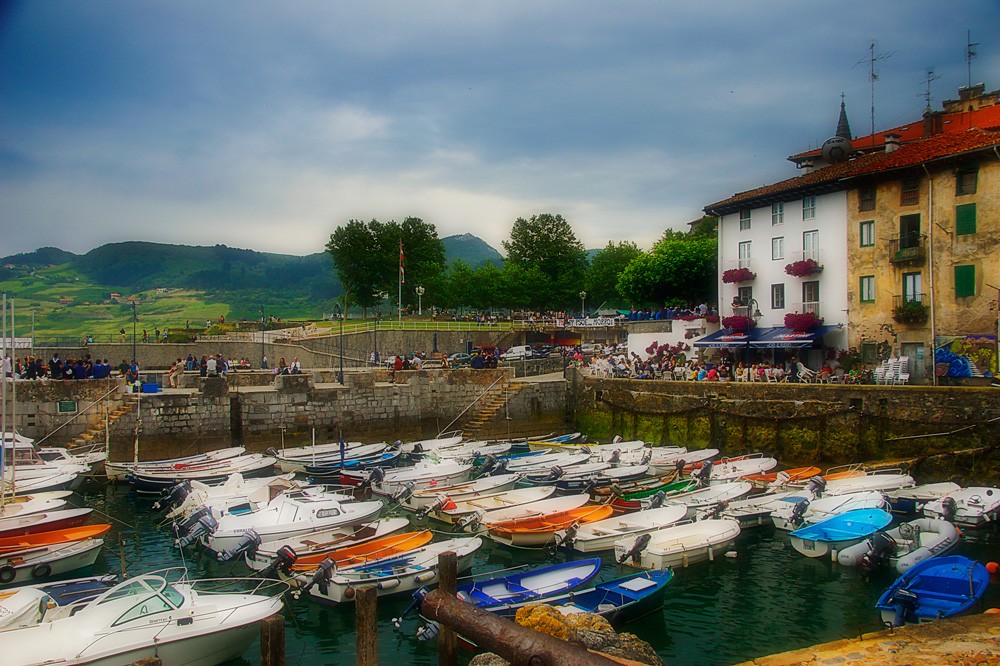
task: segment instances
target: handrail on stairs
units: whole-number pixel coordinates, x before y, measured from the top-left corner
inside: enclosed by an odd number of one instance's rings
[[[36,447],[39,445],[51,436],[69,424],[79,416],[86,413],[110,395],[118,390],[117,383],[114,388],[111,389],[97,399],[86,408],[78,411],[70,417],[63,423],[35,442]]]
[[[443,433],[449,430],[449,428],[461,419],[463,415],[467,412],[481,399],[498,383],[506,378],[506,374],[502,374],[495,380],[460,413],[444,428],[439,432],[438,437]]]

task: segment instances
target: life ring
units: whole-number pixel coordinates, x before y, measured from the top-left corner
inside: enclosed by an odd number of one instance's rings
[[[0,569],[0,583],[6,584],[12,582],[16,576],[16,572],[14,568],[10,566],[5,566]]]
[[[50,575],[52,571],[51,566],[47,563],[41,563],[32,568],[31,574],[34,579],[42,579],[46,578]]]

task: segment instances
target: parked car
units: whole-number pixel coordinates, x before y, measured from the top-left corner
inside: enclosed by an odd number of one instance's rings
[[[602,345],[595,343],[585,343],[581,345],[581,353],[599,353],[602,349]]]
[[[507,361],[527,359],[532,357],[533,351],[531,347],[527,345],[518,345],[510,348],[500,356],[502,359]]]
[[[470,365],[472,360],[472,356],[467,353],[462,352],[458,353],[455,353],[448,357],[450,365]]]

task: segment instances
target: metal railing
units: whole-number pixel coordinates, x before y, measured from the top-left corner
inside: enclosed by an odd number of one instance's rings
[[[893,263],[914,263],[923,262],[926,256],[926,236],[921,234],[904,234],[893,238],[889,240],[890,260]]]

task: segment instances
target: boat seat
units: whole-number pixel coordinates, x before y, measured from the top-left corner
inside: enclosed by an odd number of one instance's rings
[[[919,590],[918,595],[922,600],[924,599],[950,601],[964,602],[968,600],[968,595],[954,594],[943,592],[923,590]]]

